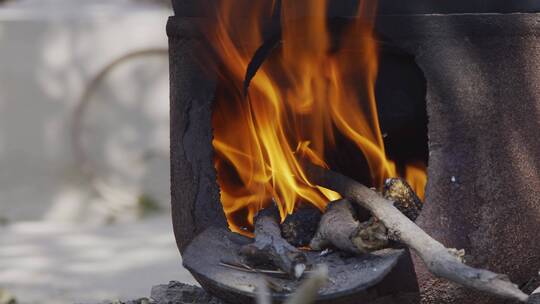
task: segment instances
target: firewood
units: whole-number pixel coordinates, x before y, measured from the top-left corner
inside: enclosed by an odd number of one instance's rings
[[[304,205],[299,207],[291,214],[287,216],[281,226],[281,233],[283,238],[292,245],[296,247],[301,247],[308,246],[311,240],[314,236],[322,216],[321,211],[310,205]]]
[[[383,224],[372,217],[371,219],[365,222],[360,222],[355,219],[354,212],[354,208],[348,200],[342,199],[330,203],[322,217],[316,234],[310,243],[310,247],[315,250],[321,250],[330,246],[333,246],[349,253],[358,254],[366,253],[384,248],[388,244],[387,231]]]
[[[393,203],[367,187],[341,174],[310,164],[306,163],[307,174],[312,182],[319,185],[337,192],[352,202],[367,209],[385,225],[391,234],[398,236],[401,242],[414,250],[423,261],[430,272],[436,276],[443,278],[470,288],[482,291],[498,296],[527,303],[528,295],[524,293],[504,275],[494,273],[487,270],[474,268],[466,265],[454,254],[447,248],[430,236],[396,208]]]
[[[271,264],[286,272],[290,276],[297,279],[301,277],[306,267],[306,257],[302,252],[290,244],[282,238],[279,223],[279,215],[276,208],[270,207],[259,212],[255,218],[255,239],[253,243],[243,246],[239,252],[246,257],[248,262],[257,265]]]
[[[385,182],[383,189],[383,195],[386,199],[394,202],[394,206],[412,221],[415,221],[419,215],[422,208],[423,204],[419,197],[418,197],[414,191],[406,181],[400,178],[388,178]]]
[[[346,200],[339,200],[329,204],[327,209],[321,220],[317,233],[310,243],[310,247],[315,250],[321,250],[330,246],[333,246],[345,251],[356,254],[366,253],[384,248],[388,245],[389,238],[394,239],[393,235],[388,236],[386,228],[382,223],[372,216],[368,221],[360,223],[355,217],[355,208]],[[387,199],[393,201],[394,206],[406,216],[414,222],[420,213],[423,204],[415,193],[406,181],[400,178],[390,178],[385,181],[383,192],[383,196]]]

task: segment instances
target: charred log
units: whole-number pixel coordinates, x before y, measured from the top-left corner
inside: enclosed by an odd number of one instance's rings
[[[394,206],[412,221],[414,222],[419,215],[421,211],[423,204],[419,197],[418,197],[414,191],[406,181],[400,178],[388,178],[385,182],[383,190],[383,195],[385,199],[389,200],[394,202]]]
[[[273,265],[284,271],[292,277],[297,278],[301,277],[305,269],[306,257],[302,252],[290,244],[282,238],[279,223],[279,214],[274,206],[262,210],[255,218],[255,239],[253,243],[246,245],[241,248],[240,253],[246,258],[248,263],[255,265]]]
[[[308,246],[311,240],[314,236],[322,216],[321,212],[316,208],[309,205],[305,205],[298,208],[294,213],[287,216],[281,226],[281,233],[283,238],[293,246],[298,247]]]
[[[387,231],[383,224],[372,217],[371,219],[365,222],[359,222],[354,215],[354,208],[348,200],[341,199],[333,202],[329,204],[326,211],[322,217],[316,234],[310,243],[311,248],[317,250],[321,250],[327,247],[332,246],[347,252],[355,254],[367,253],[373,251],[384,248],[388,244]]]

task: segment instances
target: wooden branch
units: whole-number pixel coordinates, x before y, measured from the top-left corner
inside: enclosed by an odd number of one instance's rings
[[[255,264],[272,264],[285,272],[290,276],[298,279],[301,277],[305,269],[306,258],[304,254],[281,237],[280,227],[278,221],[279,216],[273,208],[268,208],[259,212],[255,219],[255,240],[253,243],[246,245],[241,248],[240,253],[246,257],[250,261]]]
[[[331,245],[344,251],[356,254],[366,253],[384,248],[388,243],[387,232],[383,224],[372,217],[369,221],[361,223],[354,218],[354,208],[348,200],[342,199],[330,203],[319,224],[317,232],[310,243],[310,247],[315,250],[321,250]]]
[[[484,291],[497,296],[527,302],[528,296],[524,293],[504,275],[494,273],[487,270],[473,268],[462,263],[460,259],[447,248],[431,237],[393,206],[393,202],[384,198],[374,191],[359,183],[343,175],[311,164],[306,164],[307,174],[311,181],[316,184],[335,191],[351,201],[371,211],[373,215],[382,221],[390,233],[399,237],[400,241],[415,251],[422,259],[431,273],[437,276],[474,289]]]
[[[296,247],[301,247],[308,246],[311,240],[314,236],[317,230],[322,215],[320,210],[310,205],[307,204],[295,209],[294,213],[288,215],[280,226],[281,226],[281,232],[282,236],[287,242]]]

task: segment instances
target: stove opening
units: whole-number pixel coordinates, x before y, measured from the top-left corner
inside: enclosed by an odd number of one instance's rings
[[[251,2],[240,8],[224,0],[217,12],[216,23],[208,27],[209,42],[219,59],[214,71],[219,74],[212,120],[214,135],[215,166],[221,193],[221,200],[230,230],[252,236],[254,218],[258,211],[272,204],[277,207],[282,221],[303,206],[311,206],[323,210],[329,202],[340,198],[339,194],[311,182],[304,172],[303,161],[309,161],[342,173],[368,186],[381,189],[386,179],[392,177],[403,177],[423,200],[426,181],[427,148],[427,120],[425,98],[425,80],[413,57],[398,49],[374,30],[376,2],[361,1],[354,18],[328,17],[328,7],[325,1],[268,1]],[[253,65],[254,57],[263,48],[267,51],[247,87],[245,74]],[[238,17],[239,12],[251,11],[248,17]]]

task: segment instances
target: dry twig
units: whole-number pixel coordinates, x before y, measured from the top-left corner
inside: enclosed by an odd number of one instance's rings
[[[266,264],[271,263],[287,273],[292,277],[299,279],[301,277],[306,267],[306,258],[304,254],[281,237],[281,232],[278,220],[278,215],[270,207],[259,212],[255,219],[255,240],[253,243],[243,246],[240,253],[246,257],[254,264]]]

